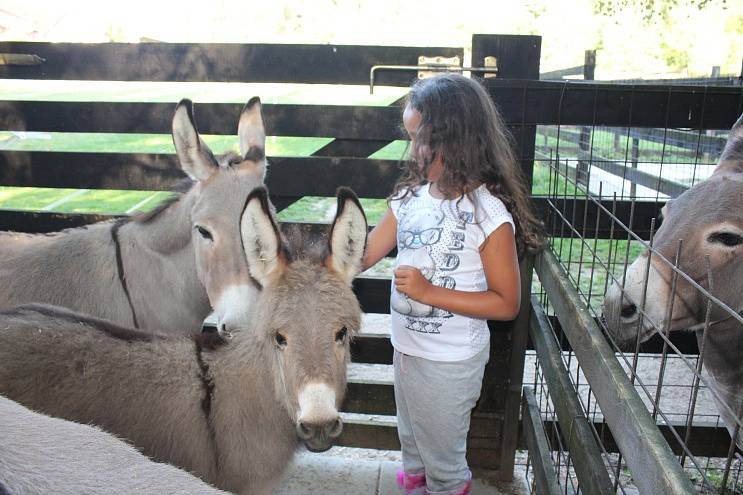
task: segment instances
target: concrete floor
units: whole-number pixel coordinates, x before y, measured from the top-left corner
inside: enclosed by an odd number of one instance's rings
[[[401,493],[396,485],[396,473],[400,466],[398,461],[390,460],[391,455],[382,455],[376,459],[367,452],[363,455],[355,455],[353,451],[363,449],[342,449],[342,453],[338,455],[315,454],[304,452],[298,454],[276,493],[278,495],[309,495],[313,494],[334,495],[397,495]],[[529,493],[525,479],[523,467],[518,467],[514,482],[510,483],[495,482],[488,480],[487,473],[476,472],[471,495],[525,495]]]

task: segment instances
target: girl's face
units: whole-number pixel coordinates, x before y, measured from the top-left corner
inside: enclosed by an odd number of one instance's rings
[[[414,158],[417,164],[422,167],[425,162],[424,158],[428,155],[430,156],[430,150],[427,144],[417,145],[416,140],[417,132],[421,122],[422,117],[419,111],[407,105],[403,114],[403,123],[411,141],[411,147],[417,155]],[[427,180],[430,182],[436,182],[440,177],[443,172],[443,162],[439,154],[432,160],[427,173]]]

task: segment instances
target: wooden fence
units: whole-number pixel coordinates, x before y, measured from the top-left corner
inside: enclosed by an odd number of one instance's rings
[[[17,79],[128,81],[309,83],[366,85],[372,65],[417,65],[420,56],[463,57],[462,47],[384,47],[316,45],[153,44],[111,44],[95,45],[0,42],[0,53],[35,55],[27,60],[36,65],[0,65],[0,78]],[[483,82],[500,109],[513,134],[518,157],[528,181],[532,179],[537,125],[611,126],[641,128],[676,127],[699,129],[728,129],[743,109],[743,93],[740,88],[715,88],[634,86],[538,81],[541,38],[534,36],[475,35],[472,40],[473,66],[482,68],[486,56],[497,58],[498,75]],[[268,157],[272,164],[267,183],[278,210],[305,196],[333,196],[338,185],[351,186],[361,198],[384,198],[390,192],[398,173],[397,161],[372,159],[367,156],[394,140],[401,139],[399,106],[363,106],[266,103],[263,107],[269,136],[333,137],[333,141],[310,157]],[[182,176],[174,155],[0,150],[0,185],[114,189],[169,190]],[[473,417],[469,450],[471,463],[494,470],[505,480],[512,476],[515,450],[519,444],[519,424],[524,356],[527,345],[531,306],[525,303],[516,322],[491,324],[491,353],[481,398]],[[83,101],[22,101],[0,96],[0,130],[78,133],[89,132],[169,134],[174,103]],[[346,445],[387,449],[399,448],[394,425],[394,400],[390,381],[351,380],[344,409],[348,416],[341,442]],[[64,214],[0,210],[0,230],[46,232],[106,219],[108,215]],[[554,205],[549,197],[533,198],[540,213],[558,209],[578,231],[590,229],[598,239],[612,236],[611,224],[587,198],[575,197]],[[241,104],[199,103],[195,105],[201,134],[233,135]],[[608,200],[604,205],[646,239],[659,207],[656,201],[619,202],[614,206]],[[365,313],[389,313],[390,279],[359,276],[354,286]],[[362,334],[354,346],[353,361],[358,364],[391,364],[392,350],[387,335]],[[414,70],[379,71],[376,85],[408,86],[417,75]],[[616,439],[630,431],[633,439],[641,437],[633,424],[623,421],[610,425]],[[522,263],[523,301],[527,303],[532,271],[528,259]],[[532,414],[529,445],[543,445],[540,435],[534,436]],[[547,223],[549,234],[569,237],[573,235]]]

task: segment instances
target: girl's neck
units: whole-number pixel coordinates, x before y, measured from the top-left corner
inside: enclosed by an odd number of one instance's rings
[[[446,196],[438,187],[438,186],[436,182],[430,182],[429,193],[433,198],[440,199],[451,199]]]
[[[436,199],[445,200],[451,200],[460,197],[456,195],[453,196],[445,194],[438,186],[437,182],[431,181],[430,180],[429,191],[430,196]],[[467,194],[475,190],[480,185],[476,185],[469,187],[465,190],[464,194]]]

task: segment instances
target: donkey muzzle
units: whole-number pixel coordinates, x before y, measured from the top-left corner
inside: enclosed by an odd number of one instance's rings
[[[323,452],[332,447],[333,440],[339,436],[343,429],[343,423],[340,417],[337,417],[332,420],[320,423],[316,423],[305,421],[299,421],[296,426],[296,431],[298,436],[304,443],[308,450],[315,452]]]

